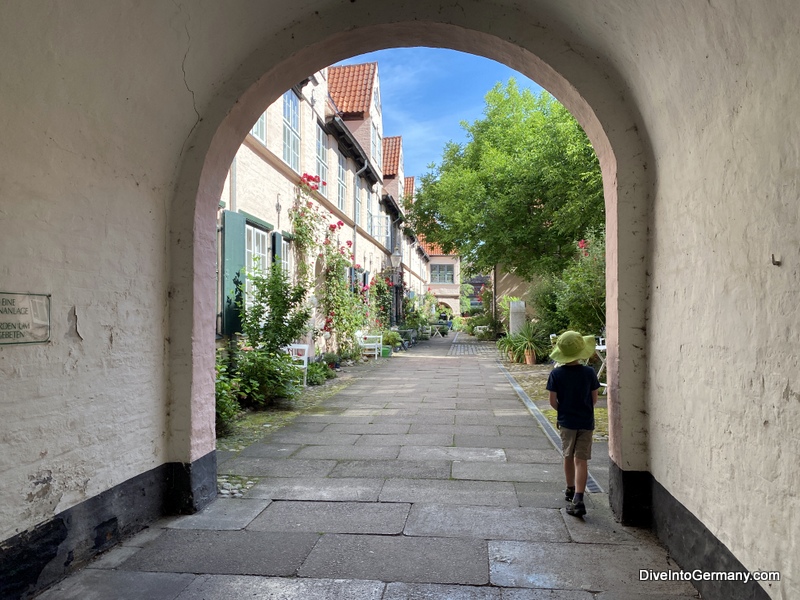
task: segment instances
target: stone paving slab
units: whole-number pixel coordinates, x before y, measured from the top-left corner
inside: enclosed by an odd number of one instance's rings
[[[456,583],[482,585],[488,583],[488,566],[486,542],[475,540],[440,538],[413,538],[398,536],[361,536],[330,534],[322,537],[298,571],[299,576],[320,578],[333,577],[428,583]]]
[[[358,435],[334,433],[314,433],[292,432],[290,428],[283,431],[277,432],[271,436],[269,441],[272,443],[278,443],[308,445],[314,444],[319,445],[354,445],[360,436]]]
[[[563,458],[551,444],[551,448],[518,448],[508,449],[505,451],[508,462],[523,463],[545,463],[563,465]]]
[[[367,424],[371,422],[371,416],[361,416],[359,417],[321,414],[306,414],[302,415],[298,415],[293,422],[320,422],[328,424],[329,423],[344,423],[348,424],[353,423],[363,423]]]
[[[175,600],[235,600],[247,598],[270,600],[381,600],[385,584],[379,581],[363,581],[332,579],[295,579],[247,576],[213,575],[198,578]]]
[[[593,502],[587,502],[587,514],[582,518],[571,517],[562,509],[566,525],[573,541],[581,543],[630,544],[641,544],[645,538],[649,538],[650,534],[628,527],[623,526],[614,519],[606,494],[592,494],[586,497],[591,498]],[[648,542],[653,542],[653,539],[648,539]]]
[[[451,585],[429,584],[389,583],[387,587],[382,600],[593,600],[593,595],[587,592],[555,590],[510,589],[490,587],[482,587]]]
[[[282,576],[292,576],[320,538],[316,533],[298,533],[237,531],[169,530],[145,549],[124,563],[120,568],[130,571],[182,572],[214,574],[236,574]]]
[[[506,462],[506,453],[503,449],[497,448],[463,448],[447,446],[407,446],[400,449],[398,457],[401,460],[450,460],[502,462]]]
[[[423,536],[477,538],[489,540],[511,540],[553,542],[570,542],[570,537],[561,514],[554,509],[474,506],[447,506],[415,504],[409,515],[403,534],[410,536]]]
[[[289,459],[281,459],[250,457],[242,457],[229,461],[219,473],[255,477],[325,477],[333,470],[337,463],[333,460]]]
[[[398,445],[392,446],[321,446],[305,446],[294,455],[295,458],[344,460],[374,459],[379,460],[397,459],[402,447]]]
[[[561,509],[566,506],[563,492],[564,484],[551,482],[541,483],[520,483],[518,482],[514,484],[520,506],[525,507],[531,507]]]
[[[245,528],[254,519],[272,502],[266,499],[230,498],[218,498],[199,512],[192,515],[177,518],[166,527],[176,529],[236,530]]]
[[[668,570],[679,570],[677,566],[665,560],[664,551],[654,545],[644,545],[560,544],[508,541],[489,541],[490,576],[492,584],[507,587],[518,587],[634,593],[647,599],[647,594],[671,594],[676,595],[693,593],[693,588],[684,582],[639,582],[639,569]]]
[[[552,444],[545,438],[541,438],[525,436],[481,436],[456,434],[454,440],[455,446],[476,447],[526,448],[552,448]]]
[[[455,479],[494,481],[541,482],[559,482],[565,479],[561,465],[528,463],[504,463],[500,464],[480,462],[457,461],[453,463],[452,476]]]
[[[278,500],[345,501],[376,502],[384,485],[384,479],[357,479],[353,478],[341,479],[315,478],[276,478],[259,482],[245,493],[246,497]]]
[[[455,411],[444,412],[440,411],[439,413],[433,414],[426,412],[423,419],[413,417],[406,415],[380,415],[372,418],[372,423],[403,423],[412,424],[423,420],[427,423],[447,424],[454,425],[456,421]]]
[[[257,531],[298,531],[324,533],[374,534],[392,535],[401,533],[405,525],[411,505],[402,503],[319,502],[280,501],[274,503],[248,526],[248,530]]]
[[[123,571],[114,571],[86,569],[77,573],[56,585],[37,597],[37,600],[103,600],[107,599],[122,600],[140,600],[144,598],[151,600],[175,600],[182,591],[196,579],[196,575],[181,573],[135,573]]]
[[[372,460],[356,461],[340,461],[328,476],[332,478],[338,477],[345,478],[351,477],[362,478],[450,479],[452,462],[446,461],[438,461]]]
[[[441,434],[454,435],[456,434],[467,435],[498,436],[500,434],[498,428],[493,425],[477,425],[465,426],[422,423],[416,423],[411,425],[410,434]]]
[[[280,458],[287,458],[292,455],[303,446],[296,444],[266,443],[256,443],[249,446],[240,452],[238,456],[241,457]]]
[[[412,445],[421,446],[445,446],[452,445],[453,441],[453,434],[405,434],[403,435],[362,435],[355,445],[375,445],[380,446],[395,445],[408,446]]]
[[[439,480],[403,479],[388,479],[384,485],[379,497],[380,502],[394,502],[431,503],[449,505],[517,506],[518,502],[513,485],[507,482],[495,482]]]
[[[336,423],[329,425],[325,428],[325,432],[331,432],[355,434],[393,434],[397,435],[410,433],[411,424],[393,423],[346,424]]]

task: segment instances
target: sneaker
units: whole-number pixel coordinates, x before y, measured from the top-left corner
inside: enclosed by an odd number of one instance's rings
[[[581,517],[585,515],[587,511],[584,502],[580,502],[571,504],[566,508],[566,513],[572,516]]]
[[[566,488],[564,491],[565,496],[565,500],[568,502],[572,502],[574,496],[575,490],[574,488]]]

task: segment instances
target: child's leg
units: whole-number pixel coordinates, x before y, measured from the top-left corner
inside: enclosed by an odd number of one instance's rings
[[[576,493],[584,494],[588,477],[588,460],[575,457],[574,460],[573,468],[575,488]]]
[[[567,488],[576,488],[576,475],[575,464],[572,457],[568,457],[563,460],[564,471],[566,480],[566,484]],[[584,487],[585,485],[585,479],[584,481]]]

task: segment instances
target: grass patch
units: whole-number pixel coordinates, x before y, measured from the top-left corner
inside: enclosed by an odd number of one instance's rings
[[[324,408],[317,406],[324,400],[348,387],[355,379],[349,378],[341,381],[335,379],[325,385],[305,388],[302,394],[294,401],[278,402],[265,411],[248,411],[230,425],[228,433],[217,439],[217,449],[238,452],[272,432],[292,422],[298,415],[310,412],[317,413],[327,412]]]

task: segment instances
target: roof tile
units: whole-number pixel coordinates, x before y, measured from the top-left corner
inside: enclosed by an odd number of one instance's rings
[[[383,138],[383,171],[384,177],[396,177],[399,172],[399,166],[402,144],[402,136],[393,136]]]
[[[377,62],[352,65],[328,67],[328,91],[334,102],[341,113],[342,117],[363,118],[369,114],[372,98],[373,86],[377,69]]]

